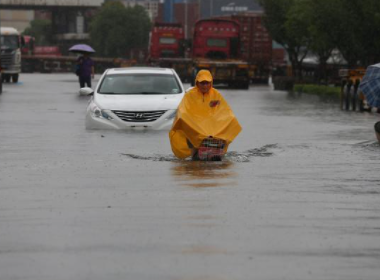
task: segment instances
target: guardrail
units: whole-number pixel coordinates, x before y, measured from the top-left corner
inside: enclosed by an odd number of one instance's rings
[[[39,72],[42,73],[50,73],[75,72],[75,66],[78,58],[71,56],[44,56],[24,55],[22,58],[22,72],[27,73]],[[127,67],[131,66],[136,65],[136,60],[126,60],[119,58],[107,58],[91,57],[95,65],[95,72],[100,74],[104,72],[107,68],[122,67]]]

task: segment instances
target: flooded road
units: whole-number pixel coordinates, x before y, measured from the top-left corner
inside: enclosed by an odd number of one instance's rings
[[[84,125],[85,109],[89,98],[78,96],[79,85],[74,74],[22,74],[19,84],[5,84],[0,100],[0,263],[1,279],[56,280],[82,279],[101,280],[137,279],[142,280],[249,280],[253,279],[318,280],[378,280],[380,273],[380,147],[375,141],[373,126],[380,118],[378,114],[339,111],[337,102],[308,95],[295,95],[273,90],[267,86],[251,86],[250,90],[221,90],[244,129],[229,148],[229,152],[223,162],[197,162],[176,160],[172,154],[167,131],[86,131]]]

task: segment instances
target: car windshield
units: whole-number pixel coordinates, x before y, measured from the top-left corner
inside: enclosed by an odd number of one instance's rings
[[[126,94],[177,94],[181,92],[180,86],[175,76],[171,75],[163,74],[118,74],[116,75],[106,75],[103,80],[101,84],[98,92],[101,94],[116,94],[121,95]]]

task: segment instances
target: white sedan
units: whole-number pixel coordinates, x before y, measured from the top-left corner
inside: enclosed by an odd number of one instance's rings
[[[84,88],[80,89],[80,95],[93,95],[87,108],[86,117],[86,129],[152,129],[157,130],[170,128],[176,113],[177,108],[184,95],[185,91],[180,79],[176,72],[172,69],[165,68],[132,67],[128,68],[115,68],[106,70],[99,80],[95,90],[88,88]]]

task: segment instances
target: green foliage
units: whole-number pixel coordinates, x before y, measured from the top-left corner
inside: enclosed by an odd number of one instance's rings
[[[322,85],[304,84],[295,84],[293,88],[293,92],[305,93],[321,95],[328,96],[334,96],[338,97],[340,95],[341,89],[340,87],[326,86]]]
[[[348,67],[365,66],[380,62],[380,0],[259,0],[265,11],[264,22],[273,39],[282,45],[287,51],[293,67],[293,72],[297,74],[297,68],[302,62],[302,58],[306,51],[311,51],[318,56],[321,67],[320,71],[325,71],[324,67],[333,49],[338,49],[348,63]]]
[[[290,8],[293,4],[294,0],[260,0],[260,4],[263,6],[265,11],[264,22],[271,35],[273,39],[286,48],[287,43],[289,39],[288,35],[286,32],[285,24],[287,19],[287,14]]]
[[[265,12],[264,23],[274,40],[283,46],[287,52],[293,68],[293,72],[298,77],[302,76],[300,71],[303,60],[309,51],[309,49],[311,42],[310,30],[312,10],[310,8],[310,0],[260,0],[260,4],[264,7]]]
[[[51,22],[48,20],[42,20],[39,19],[31,21],[30,26],[24,30],[23,35],[27,35],[31,36],[35,38],[35,44],[38,45],[50,45],[53,43],[52,28]]]
[[[98,55],[109,57],[124,57],[128,56],[130,50],[136,48],[147,48],[151,23],[148,15],[145,9],[138,5],[131,7],[126,7],[119,2],[106,2],[92,21],[90,25],[90,40],[92,45],[96,50]]]

